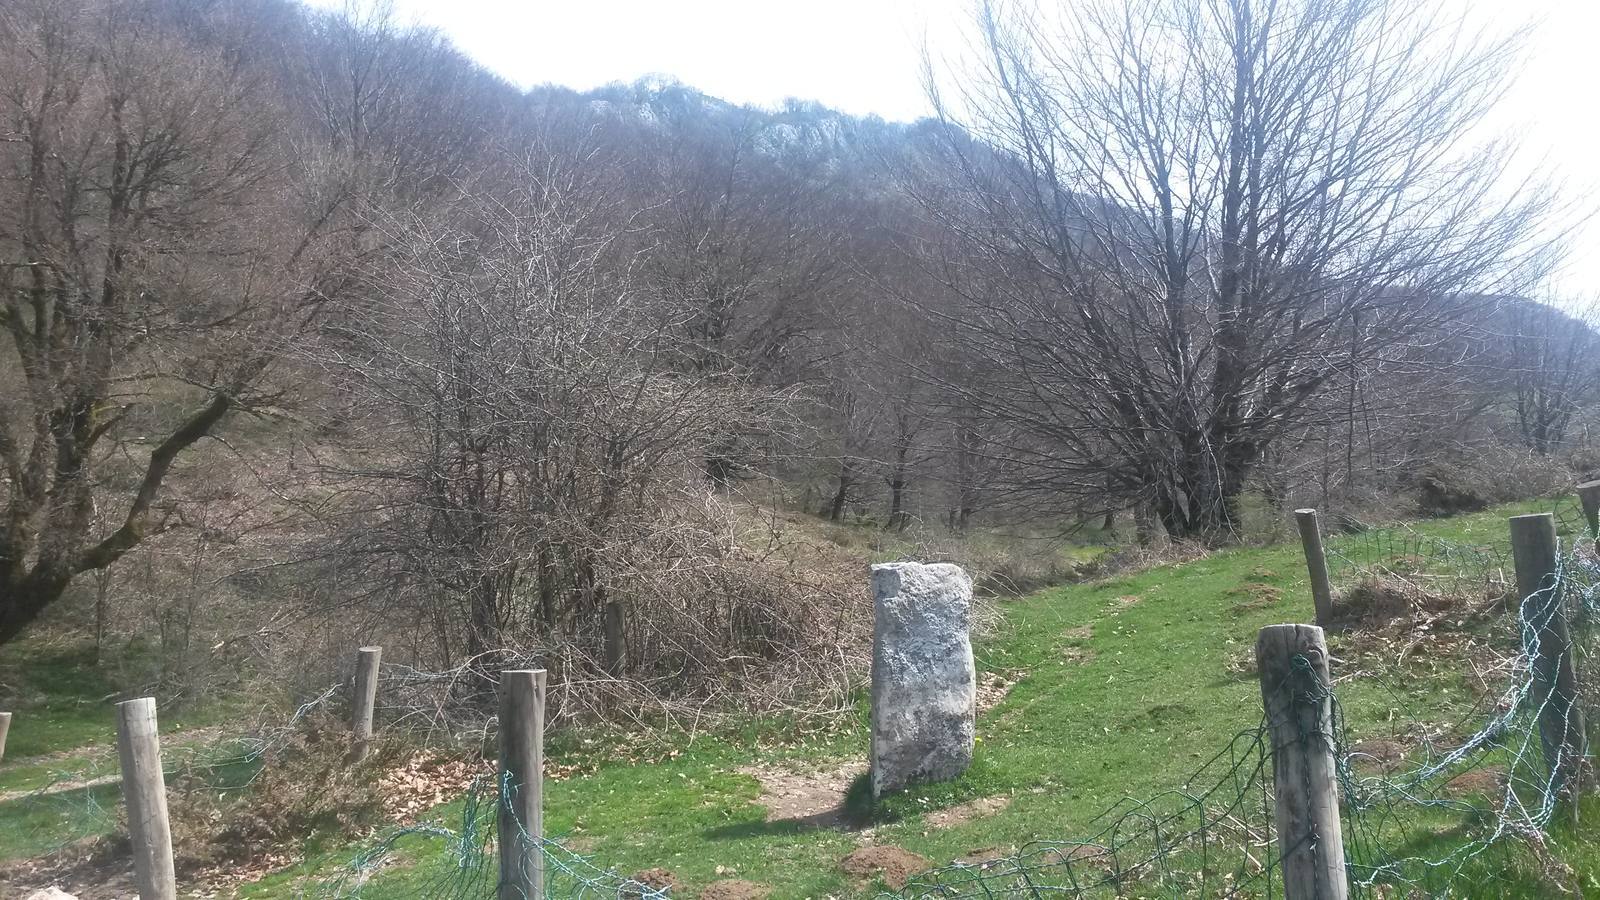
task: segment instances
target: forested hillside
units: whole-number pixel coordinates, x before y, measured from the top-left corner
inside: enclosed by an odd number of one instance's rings
[[[635,683],[617,691],[714,696],[732,683],[790,698],[859,665],[866,615],[860,561],[898,546],[953,556],[983,570],[982,541],[1026,534],[1046,557],[1070,534],[1145,544],[1249,541],[1298,504],[1360,520],[1456,511],[1547,491],[1589,471],[1600,340],[1574,307],[1540,304],[1539,277],[1559,249],[1550,189],[1502,190],[1502,153],[1464,142],[1495,95],[1511,46],[1431,44],[1431,22],[1396,3],[1292,3],[1276,18],[1188,16],[1167,39],[1123,39],[1146,5],[1197,10],[1203,3],[1114,4],[1049,37],[997,7],[980,6],[975,30],[987,67],[929,74],[941,116],[912,124],[856,118],[798,100],[776,110],[735,106],[663,79],[590,91],[512,88],[430,33],[382,17],[321,14],[281,0],[9,0],[0,11],[0,505],[0,647],[46,633],[92,641],[123,679],[180,698],[262,671],[290,693],[327,682],[350,646],[380,640],[395,658],[434,671],[536,655],[572,682]],[[819,537],[818,520],[855,526],[861,545]]]

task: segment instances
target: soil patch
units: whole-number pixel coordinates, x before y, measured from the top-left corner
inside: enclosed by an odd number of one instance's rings
[[[1074,664],[1086,664],[1093,661],[1096,657],[1096,652],[1091,648],[1072,646],[1061,649],[1062,656],[1066,662]]]
[[[846,829],[852,824],[845,808],[845,799],[851,785],[867,768],[864,763],[852,761],[841,765],[809,771],[775,766],[748,766],[739,768],[737,772],[756,778],[762,787],[759,801],[767,810],[767,822],[798,822],[812,827]]]
[[[1107,870],[1111,869],[1113,860],[1109,850],[1102,846],[1090,844],[1081,844],[1067,848],[1058,848],[1047,851],[1043,858],[1047,863],[1070,866],[1086,865]]]
[[[1381,739],[1367,739],[1356,742],[1350,746],[1349,756],[1351,764],[1358,769],[1387,773],[1395,771],[1404,761],[1408,751],[1406,747],[1397,741]]]
[[[954,860],[954,864],[973,867],[984,868],[997,861],[1007,858],[1011,854],[1003,847],[986,847],[971,850]]]
[[[772,888],[767,885],[740,879],[726,879],[713,882],[705,887],[699,894],[700,900],[762,900],[771,894]]]
[[[639,887],[647,888],[652,891],[663,892],[669,891],[677,886],[676,877],[669,870],[662,868],[652,868],[638,872],[632,876],[631,881]],[[623,896],[639,897],[643,892],[634,887],[630,894],[629,886],[625,886],[622,890]]]
[[[0,792],[0,803],[27,798],[40,798],[63,792],[95,788],[120,781],[120,774],[114,773],[98,777],[81,779],[65,778],[37,788]]]
[[[1245,598],[1229,608],[1230,615],[1237,617],[1268,608],[1278,603],[1283,599],[1281,590],[1271,585],[1258,582],[1249,582],[1244,585],[1230,590],[1229,595]]]
[[[1011,797],[997,796],[974,800],[952,807],[932,812],[926,815],[925,822],[933,828],[946,828],[993,815],[1007,808],[1011,802]]]
[[[1492,798],[1502,790],[1505,782],[1506,770],[1500,766],[1490,766],[1462,773],[1445,784],[1444,789],[1447,793],[1459,796],[1466,795],[1481,795]]]
[[[876,845],[856,849],[841,860],[841,868],[848,875],[865,881],[879,875],[890,888],[901,889],[915,875],[931,868],[929,861],[923,857],[894,845]]]

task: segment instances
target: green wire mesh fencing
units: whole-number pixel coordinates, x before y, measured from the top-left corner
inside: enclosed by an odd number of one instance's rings
[[[21,786],[0,793],[0,803],[6,804],[6,816],[20,833],[21,851],[28,858],[51,858],[64,869],[74,854],[91,855],[102,850],[93,842],[112,836],[123,827],[121,776],[115,745],[104,743],[40,761],[11,760],[31,770]],[[167,741],[162,752],[163,775],[172,793],[200,792],[219,799],[240,796],[252,787],[274,753],[287,743],[307,719],[329,705],[340,689],[333,687],[299,707],[288,720],[219,740],[210,729],[202,729],[201,738],[181,736]]]
[[[342,870],[303,889],[299,895],[310,900],[355,900],[359,898],[390,900],[486,900],[500,896],[499,860],[501,809],[513,789],[497,776],[484,776],[476,779],[464,798],[459,819],[449,825],[423,824],[393,829],[362,850]],[[559,841],[521,831],[525,843],[536,848],[543,874],[545,896],[568,898],[626,898],[630,900],[653,900],[668,897],[667,890],[612,872]]]
[[[1511,563],[1498,548],[1475,546],[1420,533],[1407,527],[1396,526],[1326,536],[1324,543],[1330,579],[1335,588],[1349,589],[1364,582],[1384,581],[1408,585],[1416,594],[1452,598],[1477,598],[1486,602],[1502,598],[1510,588]]]
[[[1170,896],[1228,897],[1273,895],[1278,871],[1274,842],[1270,749],[1265,722],[1259,727],[1238,733],[1223,751],[1210,758],[1179,787],[1151,798],[1121,800],[1095,818],[1097,829],[1077,839],[1031,842],[1013,856],[970,864],[956,864],[919,875],[894,897],[1108,897],[1155,892]]]
[[[1308,702],[1325,695],[1331,704],[1327,731],[1303,739],[1330,746],[1336,766],[1346,883],[1350,896],[1382,898],[1473,896],[1496,893],[1495,882],[1515,877],[1541,885],[1540,893],[1582,893],[1546,838],[1585,773],[1585,749],[1547,740],[1551,731],[1581,734],[1585,709],[1596,710],[1600,692],[1563,699],[1539,665],[1555,615],[1568,620],[1580,674],[1599,648],[1594,623],[1600,622],[1600,566],[1590,537],[1562,548],[1553,580],[1481,629],[1501,632],[1464,639],[1459,645],[1482,656],[1479,687],[1453,709],[1411,709],[1406,673],[1365,672],[1345,661],[1330,681],[1309,680],[1303,692]],[[1100,814],[1081,838],[1034,842],[1005,858],[947,866],[919,876],[891,897],[913,898],[1284,897],[1283,860],[1301,847],[1282,847],[1274,817],[1273,751],[1265,721],[1255,730],[1243,732],[1172,791],[1144,799],[1125,799]],[[1395,529],[1338,537],[1328,557],[1346,590],[1369,577],[1402,577],[1426,585],[1426,594],[1455,594],[1467,602],[1500,599],[1513,580],[1510,562],[1498,552]],[[1387,709],[1392,721],[1354,724],[1335,688],[1349,683],[1362,711]]]
[[[1397,529],[1332,537],[1327,543],[1335,584],[1346,593],[1371,578],[1400,578],[1430,596],[1456,596],[1467,607],[1431,613],[1412,627],[1450,630],[1450,640],[1420,645],[1404,634],[1390,646],[1404,665],[1365,665],[1356,636],[1339,636],[1330,679],[1305,666],[1298,691],[1306,703],[1327,703],[1326,727],[1299,736],[1300,750],[1324,748],[1334,759],[1342,823],[1341,853],[1350,896],[1384,898],[1479,895],[1512,872],[1558,891],[1574,888],[1548,837],[1573,807],[1571,797],[1588,773],[1585,742],[1550,741],[1551,731],[1586,736],[1585,713],[1600,710],[1594,667],[1600,618],[1600,566],[1591,536],[1564,544],[1551,582],[1529,596],[1503,603],[1515,578],[1505,554]],[[1273,747],[1271,722],[1260,717],[1167,792],[1123,800],[1100,812],[1080,834],[1028,843],[1006,857],[940,867],[914,878],[897,897],[1284,897],[1285,860],[1297,852],[1325,850],[1315,838],[1284,847],[1275,816],[1274,768],[1284,747]],[[481,776],[437,819],[384,831],[357,851],[313,861],[297,889],[306,898],[490,898],[499,893],[499,815],[507,788],[495,776]],[[338,698],[332,689],[298,709],[290,723],[217,749],[172,752],[169,779],[196,779],[214,791],[241,791],[258,779],[287,734]],[[113,831],[119,814],[114,758],[60,776],[29,794],[41,820],[72,819],[84,836]],[[556,839],[522,833],[521,841],[537,848],[548,897],[664,898],[666,889],[621,876]],[[1454,648],[1442,664],[1462,669],[1449,704],[1412,690],[1414,646]],[[1564,698],[1541,668],[1556,615],[1569,626],[1580,693]],[[395,669],[391,687],[453,693],[439,684],[455,677]],[[385,718],[410,715],[430,729],[444,727],[417,703],[402,703]],[[58,832],[63,844],[82,835]]]

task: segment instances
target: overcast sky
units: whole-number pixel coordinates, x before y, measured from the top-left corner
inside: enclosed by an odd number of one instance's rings
[[[891,120],[911,120],[929,112],[919,79],[920,49],[925,40],[937,55],[961,52],[970,0],[393,0],[401,16],[440,28],[468,55],[520,86],[554,83],[582,89],[659,73],[726,100],[770,106],[792,96],[812,100],[855,114],[875,114]],[[1590,208],[1600,202],[1600,4],[1600,0],[1459,0],[1462,9],[1495,27],[1533,26],[1527,62],[1494,125],[1520,139],[1526,166],[1544,165]],[[1589,227],[1575,238],[1570,266],[1556,287],[1563,294],[1600,295],[1600,227]],[[340,8],[347,0],[314,0],[313,5]]]

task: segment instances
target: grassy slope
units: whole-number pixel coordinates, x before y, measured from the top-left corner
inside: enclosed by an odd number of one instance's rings
[[[1228,673],[1226,659],[1248,653],[1260,625],[1310,618],[1303,565],[1295,546],[1229,550],[1202,560],[1094,583],[1049,590],[1005,604],[1003,627],[978,645],[979,668],[1022,678],[1004,702],[982,716],[976,765],[957,781],[911,792],[887,806],[893,821],[877,827],[870,841],[899,845],[942,864],[980,847],[1014,847],[1035,839],[1068,839],[1093,833],[1092,817],[1120,798],[1148,796],[1173,787],[1236,732],[1254,726],[1261,715],[1256,681]],[[859,835],[766,823],[756,780],[735,771],[741,765],[790,757],[807,764],[864,757],[864,727],[821,739],[791,741],[782,722],[753,723],[744,732],[680,740],[677,757],[649,763],[604,765],[594,774],[549,785],[547,824],[552,835],[579,838],[597,862],[625,873],[662,866],[677,875],[683,895],[724,876],[773,884],[776,898],[869,894],[873,886],[854,884],[839,871],[839,859],[863,841]],[[1439,711],[1441,721],[1465,699],[1457,675],[1420,658],[1406,705]],[[405,896],[440,853],[439,843],[417,837],[402,844],[401,855],[418,862],[386,870],[363,896]],[[1548,507],[1540,504],[1429,525],[1434,534],[1475,543],[1503,543],[1505,514]],[[246,890],[253,897],[294,897],[307,870],[325,875],[354,856],[355,848],[340,848]],[[1010,796],[1011,805],[994,815],[941,830],[927,826],[924,813],[974,798]],[[1339,694],[1355,728],[1384,721],[1396,698],[1354,681]],[[1600,863],[1584,846],[1594,838],[1592,831],[1558,835],[1556,841],[1584,884],[1594,883]],[[1540,896],[1536,883],[1497,869],[1484,895]],[[1600,821],[1600,808],[1584,818]]]
[[[104,779],[117,774],[115,701],[122,698],[96,665],[92,647],[25,640],[6,647],[0,662],[0,708],[14,712],[0,774],[0,805],[0,863],[44,853],[76,839],[110,833],[117,827],[118,784],[97,784],[32,796],[26,794],[66,783]],[[232,711],[221,705],[180,714],[164,710],[160,727],[169,737],[168,750],[188,744],[180,735],[191,729],[225,719]]]
[[[1250,651],[1259,626],[1310,618],[1303,563],[1296,546],[1221,552],[1201,561],[1043,592],[1006,604],[1003,628],[978,646],[979,668],[1023,677],[1005,701],[980,720],[977,762],[957,781],[911,792],[888,807],[900,820],[877,827],[871,842],[897,844],[942,864],[978,848],[1015,847],[1034,839],[1068,839],[1093,834],[1092,816],[1124,796],[1148,796],[1172,787],[1261,714],[1257,683],[1226,671],[1225,658]],[[757,731],[739,738],[700,738],[670,762],[605,767],[597,775],[551,784],[547,822],[554,835],[581,836],[597,861],[626,874],[657,865],[673,871],[687,892],[731,874],[773,885],[778,899],[868,893],[875,886],[854,884],[839,871],[838,860],[861,842],[860,836],[765,822],[756,781],[732,771],[741,764],[783,756],[860,758],[866,752],[862,728],[847,736],[800,748],[783,746]],[[1406,702],[1448,718],[1464,701],[1460,677],[1423,659]],[[1426,530],[1452,539],[1485,544],[1503,541],[1505,514],[1546,508],[1533,504],[1431,525]],[[941,830],[927,826],[924,813],[972,798],[1010,796],[1011,805],[995,815]],[[1355,682],[1340,692],[1353,726],[1384,721],[1397,698]],[[1497,881],[1485,894],[1540,896],[1538,884],[1504,868],[1484,874]],[[1582,879],[1594,880],[1598,861],[1571,847],[1588,835],[1557,835]],[[256,886],[251,896],[289,897],[296,879],[288,873]],[[373,884],[403,896],[413,877],[401,867]],[[419,840],[406,855],[426,859],[436,848]],[[349,859],[345,851],[323,861]]]

